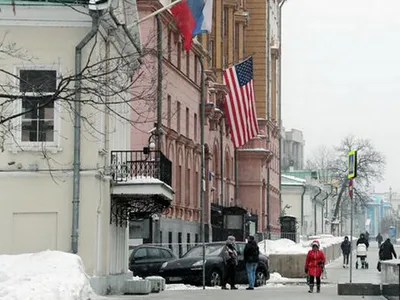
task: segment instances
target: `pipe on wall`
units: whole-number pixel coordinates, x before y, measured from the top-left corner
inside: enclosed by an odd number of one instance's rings
[[[92,28],[76,47],[75,50],[75,92],[74,115],[74,145],[73,168],[73,197],[72,204],[73,208],[72,221],[71,249],[74,254],[78,253],[79,225],[79,216],[80,194],[80,178],[81,156],[81,112],[82,108],[81,101],[81,83],[82,78],[81,74],[82,70],[82,50],[97,34],[100,22],[101,12],[91,13],[92,19]]]
[[[303,235],[304,225],[304,196],[306,192],[307,186],[305,185],[303,185],[303,192],[301,196],[301,235]]]

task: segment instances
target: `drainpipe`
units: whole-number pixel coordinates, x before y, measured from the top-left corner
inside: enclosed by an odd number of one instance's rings
[[[326,204],[325,202],[329,196],[329,195],[326,191],[325,194],[326,192],[326,196],[322,201],[322,209],[321,213],[322,221],[321,227],[322,225],[322,233],[324,233],[324,222],[325,224],[324,217],[324,209]]]
[[[271,103],[270,94],[270,75],[271,71],[270,46],[270,5],[268,1],[267,6],[267,142],[270,146],[271,139],[270,134],[270,113],[271,115],[270,108]],[[267,228],[268,238],[271,239],[270,220],[270,168],[270,164],[268,164],[267,171]]]
[[[279,80],[278,85],[278,109],[279,131],[279,170],[282,175],[282,151],[282,136],[281,132],[282,126],[282,111],[281,107],[282,105],[281,98],[282,90],[281,92],[282,84],[282,74],[281,76],[282,70],[281,65],[282,61],[281,57],[282,53],[282,6],[285,4],[286,0],[281,0],[278,5],[278,35],[279,47],[280,51],[278,59],[278,76]],[[281,207],[282,205],[282,183],[281,176],[279,176],[280,198],[280,211],[282,211]]]
[[[303,235],[304,221],[304,196],[306,192],[307,186],[305,185],[303,185],[303,192],[301,196],[301,235]]]
[[[220,125],[220,153],[221,151],[220,158],[220,169],[221,187],[221,194],[220,192],[221,198],[221,202],[224,207],[226,203],[224,205],[224,157],[223,138],[223,121],[221,118]]]
[[[315,195],[313,199],[314,205],[314,235],[318,234],[317,233],[317,197],[322,193],[322,189],[320,187],[316,187],[319,189],[319,192]]]
[[[199,55],[199,60],[201,71],[201,80],[200,103],[200,119],[201,125],[200,123],[201,145],[201,179],[200,188],[201,216],[201,220],[200,233],[202,245],[202,254],[203,266],[205,266],[205,202],[205,142],[205,131],[204,127],[205,123],[205,83],[204,66],[203,57]],[[203,267],[202,277],[203,291],[205,288],[205,267]]]
[[[101,11],[96,12],[91,12],[92,19],[92,27],[90,31],[75,48],[75,89],[74,124],[74,149],[73,172],[73,199],[72,203],[73,207],[72,230],[71,243],[72,253],[76,254],[78,251],[79,225],[79,215],[80,193],[80,173],[81,159],[80,155],[81,149],[81,108],[82,110],[81,101],[81,79],[82,50],[91,40],[97,33],[100,21]]]

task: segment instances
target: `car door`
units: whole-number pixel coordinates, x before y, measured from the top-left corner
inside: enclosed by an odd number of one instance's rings
[[[156,275],[158,275],[160,269],[162,264],[166,261],[163,256],[161,252],[161,249],[157,248],[149,248],[147,249],[148,255],[148,262],[149,262],[148,266],[148,270],[149,276]]]
[[[134,251],[130,264],[134,276],[144,277],[148,276],[148,258],[147,247],[140,247]]]
[[[243,256],[245,244],[243,243],[237,243],[236,246],[237,251],[238,255],[238,264],[236,270],[236,281],[239,283],[246,283],[247,281],[247,274],[246,267],[244,259],[244,254]]]

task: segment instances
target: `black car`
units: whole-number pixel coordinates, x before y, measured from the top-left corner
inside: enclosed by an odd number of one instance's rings
[[[133,248],[129,258],[129,268],[133,273],[134,276],[144,277],[151,276],[159,275],[160,268],[165,262],[178,259],[170,249],[158,246],[146,245],[142,245]]]
[[[181,283],[198,285],[202,285],[202,268],[203,264],[202,257],[203,249],[201,245],[198,245],[187,252],[182,258],[165,262],[161,267],[159,275],[165,278],[168,283]],[[223,268],[224,264],[222,256],[222,252],[225,242],[219,242],[215,243],[207,243],[205,251],[206,260],[205,265],[206,285],[211,286],[216,286],[221,285],[221,281],[223,273]],[[236,277],[237,284],[247,284],[248,282],[245,263],[243,257],[243,253],[246,242],[236,242],[236,247],[238,254],[238,263]],[[268,259],[265,255],[260,254],[258,266],[256,273],[256,286],[264,285],[269,278]]]

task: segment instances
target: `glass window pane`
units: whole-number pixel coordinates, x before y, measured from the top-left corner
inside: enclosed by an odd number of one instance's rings
[[[141,248],[137,250],[134,256],[135,260],[141,260],[146,258],[147,254],[146,248]]]
[[[29,142],[36,142],[37,140],[37,129],[38,131],[37,125],[38,125],[37,121],[33,120],[29,121],[23,121],[22,124],[22,135],[21,137],[22,141]]]
[[[148,257],[151,259],[160,259],[162,257],[159,249],[157,248],[148,248]]]
[[[39,120],[39,141],[45,141],[50,142],[54,141],[54,121],[45,121],[41,120],[40,122]]]
[[[49,92],[55,92],[57,84],[57,72],[53,70],[20,70],[20,92],[34,92],[38,93]]]
[[[166,250],[162,249],[161,250],[164,258],[172,258],[172,256],[170,252]]]

